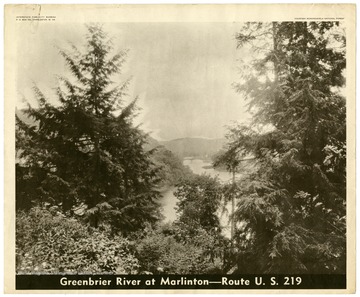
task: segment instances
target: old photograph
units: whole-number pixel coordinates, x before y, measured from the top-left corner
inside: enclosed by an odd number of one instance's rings
[[[354,114],[349,108],[354,90],[349,89],[349,57],[354,58],[348,44],[350,26],[346,17],[304,19],[304,15],[288,20],[276,19],[240,20],[152,20],[130,21],[83,18],[64,22],[57,13],[36,12],[37,7],[14,13],[7,20],[17,35],[11,49],[16,60],[12,66],[11,96],[4,99],[11,102],[13,118],[14,157],[11,170],[14,181],[13,196],[4,198],[13,203],[11,217],[14,222],[13,266],[17,290],[58,289],[64,290],[123,289],[270,289],[351,289],[355,284],[349,282],[349,258],[353,241],[349,239],[349,216],[355,216],[348,203],[354,203],[354,193],[349,192],[349,179],[355,171],[349,169],[349,151],[354,152],[354,135],[347,124]],[[44,277],[41,282],[33,276]]]

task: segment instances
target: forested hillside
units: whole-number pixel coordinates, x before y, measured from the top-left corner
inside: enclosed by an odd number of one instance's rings
[[[195,138],[180,138],[182,139],[177,139],[166,141],[161,141],[161,144],[169,150],[181,158],[189,157],[206,159],[212,156],[220,150],[225,142],[225,139],[217,139]]]

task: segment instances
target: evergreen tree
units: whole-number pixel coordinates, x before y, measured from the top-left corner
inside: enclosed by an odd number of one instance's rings
[[[235,217],[242,224],[238,234],[237,267],[240,272],[261,272],[297,273],[301,272],[322,273],[345,273],[346,224],[346,102],[339,90],[345,83],[343,72],[346,66],[345,55],[345,37],[338,22],[284,22],[282,23],[248,23],[237,36],[238,47],[250,46],[257,54],[250,67],[244,69],[241,83],[236,85],[238,91],[245,95],[249,102],[249,108],[254,114],[254,121],[251,128],[242,126],[236,127],[231,130],[233,136],[229,145],[230,149],[238,148],[241,153],[251,153],[256,159],[257,172],[244,179],[238,187],[238,202]]]
[[[17,200],[19,208],[41,202],[61,205],[64,212],[84,203],[87,207],[91,222],[94,226],[98,225],[100,216],[111,221],[115,230],[129,231],[143,227],[146,222],[154,222],[158,216],[157,193],[154,189],[156,182],[156,169],[150,161],[151,152],[144,151],[143,146],[147,138],[132,122],[136,108],[136,99],[124,106],[124,98],[129,81],[114,87],[111,78],[120,72],[128,52],[122,51],[111,57],[112,45],[111,41],[99,25],[88,25],[86,40],[86,51],[82,54],[74,45],[71,52],[59,50],[72,75],[71,79],[59,76],[59,85],[56,91],[58,104],[54,105],[49,102],[39,88],[33,87],[39,106],[35,108],[29,106],[25,111],[26,115],[34,120],[35,125],[27,124],[17,116],[17,149],[19,160],[17,167]],[[28,187],[36,189],[29,194]]]

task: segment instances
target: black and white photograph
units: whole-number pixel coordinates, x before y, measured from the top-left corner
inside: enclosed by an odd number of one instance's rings
[[[355,134],[349,125],[354,122],[355,91],[353,79],[355,67],[348,59],[354,59],[354,21],[355,10],[353,5],[339,5],[338,9],[324,5],[316,10],[333,12],[334,17],[297,14],[297,6],[277,6],[291,12],[289,18],[262,17],[271,7],[257,6],[238,8],[243,14],[255,7],[262,13],[258,19],[229,15],[228,19],[222,16],[232,10],[204,5],[168,7],[173,18],[157,19],[161,6],[115,7],[109,12],[111,6],[58,6],[33,6],[7,6],[6,20],[11,28],[5,31],[5,43],[10,31],[16,33],[4,61],[12,69],[5,86],[5,111],[10,114],[7,124],[11,152],[6,175],[13,183],[6,184],[6,218],[12,228],[5,231],[13,240],[9,256],[15,292],[38,290],[164,290],[261,290],[333,290],[339,292],[352,292],[354,288],[354,242],[349,236],[354,236],[355,197],[354,170]],[[207,8],[223,17],[205,19]],[[99,18],[87,17],[87,11],[98,12]],[[120,18],[133,11],[134,20]],[[303,5],[299,11],[306,12],[314,8]]]

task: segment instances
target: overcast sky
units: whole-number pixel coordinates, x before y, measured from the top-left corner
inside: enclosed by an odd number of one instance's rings
[[[138,95],[140,99],[138,105],[142,108],[135,123],[143,123],[143,129],[159,140],[165,140],[186,137],[203,137],[214,138],[223,137],[226,131],[224,127],[234,121],[242,122],[249,118],[241,95],[235,92],[232,85],[238,78],[237,62],[245,53],[236,49],[235,34],[242,25],[238,23],[114,23],[104,25],[104,29],[114,38],[115,49],[130,49],[129,57],[121,75],[113,79],[120,81],[133,76],[128,100]],[[55,98],[51,89],[56,86],[55,75],[68,73],[63,60],[58,53],[57,47],[68,48],[67,41],[79,46],[84,43],[85,28],[79,25],[47,24],[41,23],[33,27],[23,27],[18,31],[21,36],[18,49],[17,74],[17,87],[19,95],[18,106],[22,107],[21,98],[23,94],[30,103],[34,102],[31,87],[33,81],[48,95],[49,99]]]

